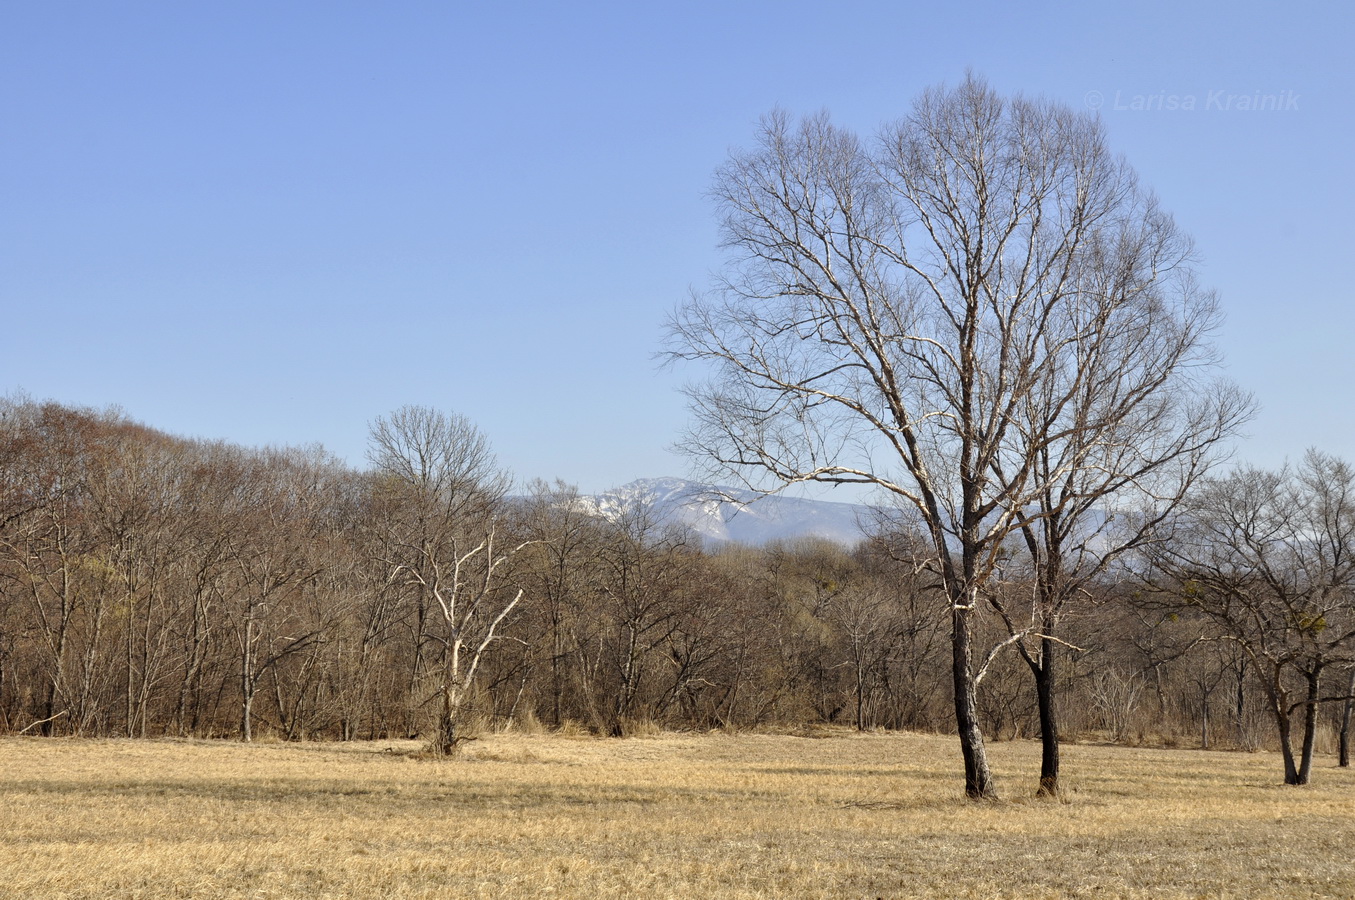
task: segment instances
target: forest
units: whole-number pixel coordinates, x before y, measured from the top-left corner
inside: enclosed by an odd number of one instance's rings
[[[319,447],[262,449],[170,436],[113,411],[10,398],[0,406],[0,729],[9,734],[354,741],[418,735],[446,753],[485,728],[553,729],[621,736],[660,729],[806,729],[825,723],[862,728],[951,732],[950,611],[927,540],[905,516],[883,515],[857,547],[813,541],[709,548],[641,505],[607,518],[591,515],[566,483],[515,485],[497,467],[487,438],[460,416],[409,406],[372,422],[368,467],[349,467]],[[1048,653],[1062,736],[1124,743],[1248,750],[1280,746],[1293,775],[1307,781],[1314,754],[1338,752],[1347,765],[1355,637],[1355,473],[1340,460],[1311,451],[1301,465],[1277,473],[1244,468],[1201,483],[1172,524],[1060,602],[1057,639],[1043,626],[1028,557],[1015,542],[976,619],[977,705],[985,733],[996,739],[1034,738],[1042,731],[1035,664]]]

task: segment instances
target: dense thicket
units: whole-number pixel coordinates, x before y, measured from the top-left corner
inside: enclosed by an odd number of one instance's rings
[[[112,413],[9,400],[0,411],[0,731],[58,735],[172,735],[354,739],[441,734],[453,686],[460,723],[577,728],[614,735],[654,726],[707,729],[836,723],[863,728],[949,730],[948,605],[919,536],[887,527],[855,549],[811,541],[761,548],[706,549],[641,505],[610,519],[590,515],[571,487],[538,483],[509,498],[488,457],[438,487],[433,469],[401,468],[400,462],[431,458],[400,438],[400,416],[376,424],[372,468],[355,471],[318,449],[256,449],[171,437]],[[1229,634],[1221,593],[1268,590],[1261,581],[1222,575],[1223,529],[1202,530],[1210,509],[1239,514],[1217,487],[1192,508],[1195,542],[1173,544],[1176,577],[1147,592],[1144,569],[1091,583],[1065,603],[1062,626],[1070,663],[1059,672],[1064,728],[1074,735],[1251,748],[1274,741],[1276,693],[1300,707],[1312,695],[1302,659],[1320,643],[1327,686],[1315,699],[1313,728],[1319,753],[1335,744],[1349,666],[1349,566],[1322,569],[1323,618],[1274,616],[1273,631],[1293,627],[1294,666],[1261,668],[1254,634]],[[1037,704],[1029,669],[1011,649],[1009,625],[986,607],[975,646],[1000,649],[984,662],[977,699],[986,731],[1003,738],[1038,735]],[[1346,560],[1350,510],[1329,503],[1307,507],[1331,524],[1321,552]],[[1032,586],[1015,576],[1000,585],[1008,616],[1019,615]],[[1201,567],[1185,568],[1208,534],[1218,589],[1213,594]],[[461,449],[488,453],[472,429],[452,434]],[[1328,460],[1326,470],[1304,469],[1308,483],[1335,470],[1347,486],[1349,473]],[[461,677],[479,646],[486,647],[473,680]],[[463,419],[433,417],[433,426],[470,429]],[[1276,552],[1265,558],[1278,569],[1295,559]],[[464,606],[444,611],[454,589]]]

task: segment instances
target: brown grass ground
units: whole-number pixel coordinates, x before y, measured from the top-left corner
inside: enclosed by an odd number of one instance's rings
[[[1284,788],[1275,755],[1071,746],[1065,750],[1069,797],[1059,804],[1031,799],[1039,746],[1025,742],[991,747],[1006,801],[977,804],[963,800],[956,743],[951,737],[836,734],[824,739],[773,735],[665,735],[621,741],[548,735],[487,735],[454,762],[417,759],[412,744],[270,744],[0,739],[0,895],[19,897],[641,897],[649,898],[846,897],[1168,898],[1355,897],[1355,775],[1323,763],[1309,788]]]

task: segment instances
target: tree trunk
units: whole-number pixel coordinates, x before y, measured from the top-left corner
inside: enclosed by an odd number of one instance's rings
[[[135,629],[134,624],[136,608],[135,597],[130,588],[123,599],[127,607],[127,620],[125,631],[125,729],[126,737],[133,737],[135,713],[134,709],[135,687],[134,668],[135,670],[134,639]]]
[[[1046,638],[1042,640],[1041,655],[1037,665],[1032,665],[1036,685],[1041,734],[1042,756],[1040,783],[1036,796],[1054,798],[1059,795],[1060,743],[1055,706],[1055,646],[1052,640]]]
[[[190,726],[188,713],[190,692],[194,698],[194,710],[200,706],[201,687],[198,683],[200,673],[204,664],[204,645],[206,638],[207,619],[201,588],[194,598],[189,648],[185,661],[185,671],[179,687],[179,693],[175,716],[177,724],[177,731],[180,736],[185,736],[196,731],[196,711]]]
[[[1206,750],[1210,750],[1210,734],[1209,705],[1210,693],[1201,687],[1201,749]]]
[[[240,737],[242,742],[252,742],[252,702],[257,685],[253,668],[253,658],[254,622],[252,618],[245,619],[240,672],[242,697],[241,702]]]
[[[444,756],[451,756],[456,752],[459,738],[455,717],[445,713],[441,720],[438,735],[438,754]]]
[[[998,799],[986,754],[986,747],[977,716],[976,692],[971,655],[970,615],[972,611],[971,598],[965,597],[961,603],[952,602],[952,666],[954,685],[956,721],[965,767],[965,794],[971,799]]]
[[[1291,714],[1285,694],[1278,691],[1272,694],[1272,706],[1275,713],[1283,762],[1285,770],[1285,785],[1300,785],[1298,768],[1295,761],[1292,743]]]
[[[1305,704],[1303,743],[1296,784],[1303,785],[1308,784],[1310,780],[1315,741],[1316,728],[1319,706],[1321,669],[1319,668],[1308,675],[1308,692]]]
[[[242,699],[240,733],[242,742],[252,742],[252,707],[253,693],[246,685]]]
[[[457,722],[462,692],[456,684],[446,684],[442,691],[442,708],[437,730],[435,750],[438,755],[450,756],[456,753],[461,738]]]
[[[866,731],[866,680],[861,650],[859,646],[854,646],[855,700],[855,725],[857,731]]]
[[[417,596],[416,611],[416,625],[413,637],[413,652],[411,656],[405,703],[405,722],[404,729],[407,735],[412,738],[418,736],[417,711],[422,705],[420,685],[425,673],[425,645],[427,640],[428,616],[428,600],[421,590]]]
[[[1341,724],[1339,735],[1338,762],[1339,767],[1350,767],[1350,727],[1352,715],[1352,708],[1355,704],[1355,666],[1351,666],[1343,708]]]

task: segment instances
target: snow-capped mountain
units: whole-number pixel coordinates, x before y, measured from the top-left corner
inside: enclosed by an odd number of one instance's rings
[[[741,488],[715,486],[672,477],[640,479],[600,494],[579,496],[576,501],[584,512],[616,521],[643,508],[655,524],[673,523],[685,526],[711,544],[736,542],[755,546],[807,537],[825,539],[850,547],[861,541],[877,516],[874,508],[861,504],[817,500],[781,495],[766,496]],[[1086,511],[1075,541],[1081,540],[1093,556],[1116,545],[1110,534],[1115,528],[1114,516],[1102,509]],[[1016,535],[1017,552],[1024,549]]]
[[[638,480],[598,495],[581,497],[579,503],[591,513],[617,520],[628,512],[642,506],[647,507],[658,521],[684,525],[708,541],[716,543],[733,542],[755,545],[804,537],[816,537],[851,546],[863,539],[862,525],[869,521],[870,508],[859,504],[815,500],[781,495],[763,496],[745,489],[713,486],[671,477]]]

